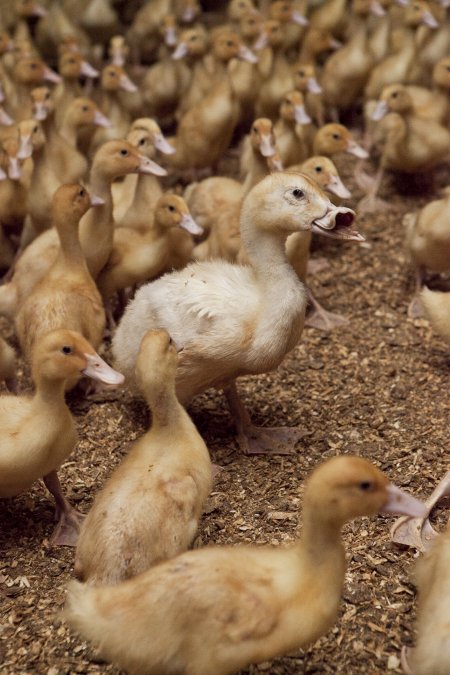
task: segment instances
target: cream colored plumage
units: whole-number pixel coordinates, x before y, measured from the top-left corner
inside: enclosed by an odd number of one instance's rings
[[[176,399],[174,382],[177,364],[176,350],[166,331],[150,331],[142,340],[136,366],[139,385],[152,412],[152,426],[130,449],[126,457],[97,496],[82,529],[77,547],[75,569],[78,578],[94,585],[116,584],[186,550],[193,541],[204,503],[212,487],[211,466],[208,450],[187,413]]]
[[[342,225],[353,220],[350,210],[336,208],[313,182],[300,174],[280,173],[267,176],[248,193],[241,210],[241,236],[251,263],[248,267],[217,261],[196,263],[181,271],[170,274],[140,289],[128,307],[113,339],[113,351],[116,361],[131,383],[141,337],[149,328],[165,328],[183,351],[177,372],[177,393],[181,403],[187,403],[192,397],[211,386],[228,388],[229,401],[238,420],[239,439],[245,452],[263,451],[261,436],[265,436],[265,442],[270,449],[269,435],[252,426],[237,396],[233,381],[240,375],[268,371],[277,367],[284,357],[298,342],[303,328],[306,300],[304,287],[285,258],[284,242],[290,232],[313,229],[339,237],[360,238]],[[285,452],[292,449],[285,439],[271,444]],[[291,430],[292,437],[296,437],[299,431]],[[287,436],[284,430],[278,436]]]
[[[329,629],[335,621],[341,597],[345,571],[345,553],[340,533],[343,522],[380,512],[423,513],[423,505],[391,484],[385,475],[364,459],[341,455],[325,462],[312,473],[306,485],[303,512],[303,527],[300,540],[288,548],[245,546],[207,547],[181,555],[115,587],[94,588],[75,582],[70,583],[65,616],[72,627],[100,647],[103,656],[116,662],[131,675],[151,673],[198,675],[226,675],[237,672],[251,664],[269,660],[311,644]]]

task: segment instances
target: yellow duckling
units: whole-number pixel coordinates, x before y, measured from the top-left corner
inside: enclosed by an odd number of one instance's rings
[[[255,107],[255,112],[258,117],[266,117],[273,120],[277,118],[280,103],[284,94],[293,89],[293,78],[291,66],[286,57],[284,48],[282,24],[275,20],[270,20],[263,23],[261,35],[254,47],[258,55],[258,69],[262,76],[263,80],[258,92]]]
[[[450,576],[448,572],[450,564],[450,520],[446,529],[434,542],[431,548],[415,565],[413,575],[419,593],[417,627],[417,643],[411,654],[403,651],[403,661],[408,653],[407,659],[410,673],[421,675],[445,675],[449,672],[450,654]]]
[[[367,151],[358,144],[354,139],[350,131],[343,125],[335,123],[329,123],[320,128],[315,135],[313,143],[313,155],[320,155],[331,156],[338,153],[343,152],[353,155],[361,159],[367,159],[369,155]]]
[[[314,120],[316,124],[320,127],[324,125],[325,117],[323,97],[323,91],[316,78],[316,70],[314,64],[302,61],[298,61],[293,67],[293,87],[304,95],[306,111]]]
[[[303,499],[302,530],[299,541],[286,548],[247,546],[208,547],[185,553],[117,586],[96,588],[73,581],[69,587],[65,616],[71,626],[85,637],[100,646],[102,655],[133,675],[146,672],[159,673],[183,672],[198,675],[227,675],[239,672],[250,664],[266,661],[309,645],[330,629],[336,619],[341,598],[346,566],[341,531],[343,524],[358,517],[393,512],[422,513],[423,504],[390,483],[385,475],[367,460],[349,455],[330,459],[317,467],[308,478]]]
[[[202,234],[203,230],[195,223],[183,198],[173,194],[164,194],[157,200],[154,210],[154,214],[146,212],[146,222],[141,221],[141,227],[115,227],[113,248],[108,262],[101,272],[97,280],[97,284],[104,300],[108,301],[117,291],[157,277],[162,273],[170,269],[171,253],[171,245],[172,241],[169,235],[170,228],[181,227],[192,235]],[[191,252],[194,247],[191,243]]]
[[[13,393],[17,393],[16,368],[16,357],[13,349],[0,335],[0,383],[5,382],[7,388]]]
[[[80,82],[81,77],[95,79],[99,77],[99,72],[88,62],[83,57],[81,53],[71,50],[61,54],[58,61],[58,72],[63,80],[55,87],[54,98],[56,105],[56,113],[55,111],[56,125],[59,127],[63,120],[65,111],[72,100],[83,95],[83,91]]]
[[[79,579],[93,585],[112,585],[139,574],[152,566],[184,552],[192,544],[204,504],[212,487],[211,465],[208,450],[191,419],[177,400],[175,392],[175,378],[177,362],[176,349],[167,333],[163,330],[147,332],[142,341],[136,365],[136,372],[139,385],[152,412],[152,426],[131,448],[123,462],[110,478],[96,498],[81,531],[76,550],[75,573]]]
[[[423,306],[426,318],[429,320],[434,331],[442,337],[446,342],[450,344],[450,293],[432,291],[428,288],[424,288],[421,293],[420,299]]]
[[[297,343],[303,329],[306,301],[304,286],[287,262],[284,247],[287,236],[292,232],[312,229],[334,237],[360,240],[360,236],[347,227],[353,219],[353,211],[333,206],[321,190],[306,177],[299,174],[281,172],[266,176],[246,195],[241,210],[241,237],[250,260],[250,266],[235,265],[221,260],[194,263],[183,270],[169,274],[141,288],[127,308],[113,339],[113,354],[131,382],[141,338],[149,328],[166,328],[183,352],[179,362],[176,384],[178,398],[184,404],[209,387],[225,387],[228,400],[238,426],[238,440],[244,452],[290,452],[299,433],[299,429],[264,430],[253,426],[236,390],[235,379],[241,374],[259,373],[273,370]]]
[[[414,265],[416,273],[416,295],[409,307],[409,316],[414,317],[421,316],[422,313],[418,296],[422,287],[426,270],[439,273],[450,271],[450,186],[444,191],[446,195],[443,199],[436,200],[429,203],[418,213],[407,214],[404,219],[404,223],[407,227],[406,236],[406,246]]]
[[[421,117],[435,121],[445,126],[449,124],[450,120],[450,57],[445,57],[436,63],[434,67],[432,76],[433,88],[429,89],[412,85],[407,86],[406,89],[412,99],[415,113]]]
[[[78,235],[78,226],[81,218],[92,206],[104,204],[102,200],[89,192],[79,184],[65,184],[55,192],[52,202],[52,220],[60,241],[60,247],[56,260],[43,278],[21,304],[15,318],[15,328],[23,353],[30,359],[36,341],[51,330],[66,328],[80,333],[96,350],[101,342],[105,325],[105,314],[101,297],[96,285],[89,272]]]
[[[52,70],[41,60],[34,56],[19,58],[14,70],[15,94],[15,99],[8,101],[13,112],[16,121],[27,119],[31,116],[31,107],[29,95],[33,88],[46,82],[59,83],[61,79],[59,75]]]
[[[184,88],[178,90],[178,105],[175,116],[178,120],[193,105],[202,99],[201,84],[206,62],[202,59],[206,56],[208,48],[208,33],[202,25],[198,25],[181,32],[177,45],[172,55],[172,59],[177,60],[183,60],[185,65],[181,70],[182,74],[179,79],[179,85]]]
[[[308,129],[312,131],[311,119],[305,109],[305,102],[302,94],[298,90],[289,91],[283,96],[280,107],[279,117],[274,127],[277,148],[283,165],[288,167],[306,159],[309,153],[308,134]],[[307,127],[306,133],[302,128]]]
[[[80,517],[63,496],[57,473],[60,466],[76,446],[77,436],[74,421],[64,399],[64,385],[68,379],[84,375],[109,384],[120,384],[124,377],[109,367],[82,336],[72,331],[59,330],[50,332],[39,340],[33,353],[32,374],[36,389],[34,396],[0,396],[0,497],[13,497],[28,489],[38,478],[43,478],[45,485],[54,497],[59,521],[51,540],[55,544],[73,545],[79,528]]]
[[[104,204],[95,209],[95,214],[90,211],[83,217],[80,226],[80,239],[89,271],[95,279],[108,260],[112,249],[114,227],[111,185],[116,178],[129,173],[154,173],[156,164],[142,155],[128,141],[111,141],[100,147],[93,159],[90,176],[90,190],[103,200]],[[51,228],[38,237],[26,248],[16,264],[13,277],[9,283],[0,286],[0,314],[13,318],[18,307],[48,271],[57,256],[59,244],[56,230]]]
[[[128,76],[122,67],[109,64],[103,68],[100,78],[101,98],[99,106],[101,110],[111,122],[110,128],[98,130],[94,135],[91,142],[91,151],[96,149],[103,143],[109,140],[117,139],[125,137],[131,122],[131,116],[122,103],[118,93],[122,92],[133,93],[137,91],[137,87]]]
[[[379,100],[371,115],[372,119],[378,123],[374,133],[376,143],[380,148],[381,154],[379,168],[372,185],[367,195],[360,203],[359,208],[363,210],[373,210],[383,206],[383,202],[376,197],[385,171],[389,170],[406,173],[413,173],[426,171],[434,168],[447,159],[450,149],[450,132],[438,123],[422,118],[415,114],[412,99],[405,86],[398,84],[385,87]]]

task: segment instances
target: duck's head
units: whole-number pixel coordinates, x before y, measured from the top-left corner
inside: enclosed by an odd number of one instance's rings
[[[33,351],[32,364],[33,379],[38,380],[43,378],[48,380],[61,381],[83,375],[110,385],[118,385],[123,383],[124,376],[110,367],[95,351],[86,339],[79,333],[68,330],[55,330],[43,336],[36,344]]]
[[[362,17],[366,17],[371,14],[378,16],[384,16],[386,12],[379,0],[353,0],[351,7],[353,14]]]
[[[207,33],[203,26],[199,26],[201,25],[182,31],[176,48],[172,54],[173,59],[178,60],[186,57],[190,57],[197,59],[201,57],[206,53],[208,45],[208,38]]]
[[[133,93],[137,91],[137,87],[131,80],[126,73],[124,69],[120,66],[109,64],[103,68],[100,81],[101,87],[104,91],[112,92],[117,91],[123,91]]]
[[[328,51],[339,49],[343,44],[335,38],[330,31],[316,28],[309,28],[306,34],[304,42],[312,52],[316,56]]]
[[[393,112],[403,114],[409,111],[412,106],[412,99],[405,86],[398,84],[389,85],[383,89],[381,96],[371,114],[371,119],[375,121],[379,121],[385,117],[388,113]]]
[[[66,216],[68,221],[78,223],[83,216],[91,207],[102,205],[105,201],[91,193],[82,185],[77,183],[71,184],[66,183],[60,186],[54,193],[52,199],[52,214],[54,223],[59,221]]]
[[[85,60],[79,52],[71,51],[65,51],[59,56],[58,65],[59,74],[66,80],[77,80],[81,77],[97,78],[99,76],[99,72],[89,63]]]
[[[230,21],[237,22],[247,13],[250,12],[256,13],[257,11],[253,0],[230,0],[228,4],[227,11],[228,17]]]
[[[74,53],[81,53],[80,45],[78,39],[75,35],[65,35],[61,40],[61,41],[58,45],[57,52],[58,50],[58,57],[67,52]]]
[[[159,25],[159,33],[164,43],[167,47],[172,48],[177,44],[178,38],[178,27],[176,18],[175,14],[170,13],[163,17]]]
[[[109,128],[113,125],[108,118],[102,113],[97,106],[91,99],[84,97],[78,97],[71,101],[66,110],[64,117],[64,122],[68,121],[70,125],[76,128],[87,126],[97,126],[105,128]]]
[[[256,9],[247,9],[242,15],[239,20],[239,30],[240,34],[244,39],[246,41],[254,40],[259,36],[262,28],[263,18],[261,14]]]
[[[361,457],[341,455],[333,458],[318,466],[307,480],[304,497],[304,508],[310,518],[318,523],[328,523],[332,526],[339,527],[344,523],[356,517],[372,516],[378,513],[388,513],[412,516],[423,516],[426,512],[426,505],[393,485],[379,469]]]
[[[254,50],[259,51],[266,48],[268,46],[275,49],[283,44],[284,38],[281,21],[273,19],[264,21],[260,25],[260,29],[259,36],[253,46]]]
[[[113,180],[121,176],[133,173],[163,176],[167,175],[166,170],[139,152],[139,150],[126,140],[112,140],[102,145],[97,151],[93,159],[92,171],[96,173],[100,173],[108,180]]]
[[[253,53],[244,45],[240,38],[235,32],[227,30],[222,30],[214,36],[213,41],[212,48],[215,58],[224,63],[229,62],[232,58],[237,58],[252,63],[256,63],[257,59]]]
[[[158,392],[162,385],[165,389],[169,385],[174,383],[178,360],[176,346],[166,330],[151,330],[146,333],[142,339],[136,362],[135,372],[139,388],[144,391],[150,393],[155,388]]]
[[[165,154],[171,154],[175,153],[175,148],[168,142],[156,121],[151,118],[139,118],[133,121],[127,140],[132,143],[135,147],[139,148],[141,153],[148,157],[153,158],[155,149]]]
[[[312,120],[306,112],[305,107],[303,94],[297,90],[289,91],[284,95],[280,105],[280,116],[287,121],[294,122],[301,125],[310,124]]]
[[[442,87],[446,89],[450,89],[450,56],[447,56],[436,63],[433,70],[433,82],[438,86]]]
[[[270,157],[274,155],[276,151],[275,142],[275,136],[273,130],[273,125],[270,119],[266,118],[258,118],[253,122],[250,133],[250,139],[251,145],[254,151],[260,154],[264,157]]]
[[[272,232],[284,237],[293,232],[310,231],[334,238],[358,241],[364,241],[363,237],[351,227],[356,214],[350,209],[333,205],[326,195],[315,182],[302,173],[284,172],[273,173],[263,179],[249,192],[244,200],[241,211],[243,230],[249,225],[261,231]]]
[[[315,68],[313,64],[305,63],[298,63],[293,67],[294,83],[294,88],[304,93],[309,92],[319,94],[322,92],[322,88],[318,83],[316,77]]]
[[[182,23],[192,23],[197,16],[201,13],[201,7],[198,0],[180,0],[178,8],[177,16],[178,20]]]
[[[351,197],[351,193],[342,182],[336,167],[330,159],[324,156],[314,156],[303,162],[301,168],[302,172],[317,183],[323,189],[343,199],[347,199]]]
[[[414,0],[413,2],[407,5],[405,9],[404,20],[405,24],[412,27],[416,27],[420,25],[424,25],[432,29],[437,29],[440,24],[432,12],[429,4],[423,0]]]
[[[37,85],[45,82],[46,81],[54,83],[62,81],[59,75],[48,67],[42,60],[33,56],[25,57],[19,59],[14,69],[14,79],[22,84],[29,85]]]
[[[46,137],[40,122],[34,119],[30,119],[28,120],[23,120],[17,125],[18,131],[19,144],[20,144],[18,156],[21,159],[26,159],[32,156],[33,153],[38,152],[43,148],[46,142]]]
[[[335,123],[331,123],[325,125],[318,130],[314,140],[314,153],[329,156],[341,152],[345,152],[354,155],[359,158],[367,158],[369,155],[354,139],[350,131],[343,125]]]
[[[13,51],[14,47],[14,43],[9,34],[5,31],[0,31],[0,56],[3,56],[5,53]]]
[[[301,14],[289,0],[276,0],[269,5],[269,17],[283,23],[295,23],[302,26],[306,26],[309,22],[307,18]]]
[[[182,197],[169,193],[165,193],[158,200],[155,207],[155,221],[165,228],[180,227],[194,235],[201,235],[204,231],[194,220],[185,201]]]
[[[47,10],[39,3],[35,0],[15,0],[14,5],[15,10],[18,17],[22,19],[28,19],[36,17],[42,17],[47,15]]]
[[[55,105],[49,88],[45,86],[35,88],[31,91],[30,95],[32,102],[32,115],[34,119],[41,122],[47,119],[54,111]]]

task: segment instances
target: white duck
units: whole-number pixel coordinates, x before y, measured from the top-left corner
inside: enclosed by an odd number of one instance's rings
[[[113,354],[124,373],[131,381],[141,339],[150,328],[166,328],[181,351],[176,382],[177,394],[180,402],[185,404],[197,394],[210,387],[223,387],[238,428],[238,442],[245,453],[274,452],[289,453],[301,434],[298,429],[263,430],[253,426],[236,390],[235,379],[240,375],[267,372],[276,368],[287,353],[295,347],[302,333],[307,300],[305,288],[288,262],[285,253],[285,240],[291,232],[311,230],[334,237],[361,240],[361,236],[348,228],[355,215],[351,210],[333,205],[317,185],[301,174],[283,172],[267,176],[250,191],[244,200],[241,212],[241,237],[248,254],[250,266],[237,265],[220,260],[195,263],[180,271],[173,272],[141,288],[126,310],[113,341]]]

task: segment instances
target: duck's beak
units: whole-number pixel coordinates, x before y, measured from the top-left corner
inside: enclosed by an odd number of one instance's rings
[[[175,50],[172,54],[171,58],[175,60],[179,60],[185,57],[188,53],[188,48],[186,43],[184,42],[180,42],[177,46]]]
[[[422,14],[422,23],[428,27],[433,29],[437,29],[438,28],[440,24],[429,10],[425,10]]]
[[[80,70],[80,74],[86,77],[91,78],[97,78],[99,75],[99,71],[94,68],[91,64],[86,61],[83,60],[81,63]]]
[[[370,7],[370,12],[376,16],[380,17],[385,16],[386,12],[378,0],[371,0]]]
[[[28,158],[32,156],[33,150],[31,139],[31,134],[20,136],[19,146],[19,150],[17,154],[18,158],[23,160]]]
[[[291,17],[293,22],[297,24],[302,26],[306,26],[309,25],[309,20],[299,12],[295,10],[292,13]]]
[[[177,151],[174,146],[170,144],[162,133],[155,134],[154,139],[154,147],[164,154],[173,154]]]
[[[176,31],[174,26],[170,26],[165,29],[164,34],[164,39],[165,45],[169,47],[173,47],[177,44],[177,40]]]
[[[306,111],[304,105],[296,105],[295,108],[294,112],[295,122],[302,125],[310,124],[312,120]]]
[[[341,180],[339,176],[330,174],[329,180],[324,186],[325,189],[339,197],[343,199],[347,199],[351,197],[351,193],[346,187]]]
[[[111,121],[104,115],[98,110],[96,110],[94,115],[93,124],[100,127],[106,128],[110,128],[112,125]]]
[[[254,43],[252,48],[256,51],[261,51],[261,50],[266,48],[268,44],[269,40],[268,35],[266,31],[262,31],[257,39]]]
[[[90,203],[92,207],[97,206],[104,205],[105,203],[104,199],[103,199],[99,196],[92,193],[90,195]]]
[[[4,109],[0,106],[0,124],[4,126],[10,126],[14,124],[14,120],[8,115]]]
[[[190,214],[183,214],[182,218],[179,224],[181,227],[193,235],[199,235],[203,234],[203,228],[197,224]]]
[[[137,171],[137,173],[157,175],[158,176],[168,176],[166,169],[165,169],[152,160],[142,155],[139,155],[140,162]]]
[[[12,180],[18,180],[22,177],[22,172],[18,156],[14,157],[9,157],[8,172],[8,177]]]
[[[377,101],[376,105],[371,114],[371,119],[374,121],[379,121],[384,118],[389,111],[388,105],[385,101],[379,100],[381,101]]]
[[[116,66],[123,67],[125,64],[125,59],[123,54],[121,50],[113,50],[111,54],[111,64]]]
[[[35,3],[32,10],[32,16],[35,17],[43,17],[47,16],[48,12],[47,11],[44,7],[37,3]]]
[[[425,504],[411,495],[408,494],[395,485],[390,483],[387,487],[388,499],[384,506],[380,509],[380,513],[386,513],[410,516],[411,517],[424,517],[428,515],[428,510]]]
[[[342,239],[349,241],[364,241],[365,239],[360,233],[350,227],[355,218],[355,212],[349,208],[343,207],[336,207],[329,201],[329,206],[324,216],[315,219],[312,224],[311,228],[313,232],[327,236],[331,238]]]
[[[276,151],[273,142],[272,138],[270,134],[261,134],[260,141],[260,147],[259,145],[260,152],[263,157],[270,157],[274,155]]]
[[[82,374],[91,378],[110,385],[121,385],[124,381],[124,376],[110,367],[97,353],[92,354],[84,354],[87,362],[86,368],[82,371]]]
[[[58,83],[61,82],[62,78],[54,71],[48,67],[44,68],[43,78],[46,82],[47,81],[54,83]]]
[[[124,75],[121,75],[119,80],[120,88],[124,91],[131,93],[135,93],[136,92],[138,88],[126,74],[122,74]]]
[[[244,45],[241,45],[239,48],[238,55],[237,55],[239,59],[246,61],[250,63],[254,64],[258,62],[258,59],[256,55],[249,49]]]
[[[361,159],[366,159],[369,157],[369,153],[352,139],[351,138],[347,140],[347,145],[345,151]]]
[[[2,181],[6,179],[7,177],[7,175],[4,170],[0,167],[0,181]]]
[[[190,23],[191,22],[195,19],[196,13],[194,7],[186,7],[183,11],[181,17],[182,22],[186,23]]]
[[[271,173],[276,172],[283,171],[284,167],[280,157],[278,156],[273,156],[268,163],[269,164],[269,168]]]
[[[42,101],[38,101],[34,104],[33,109],[33,118],[39,121],[43,121],[43,120],[47,119],[48,114],[48,110],[45,105]]]
[[[310,93],[318,94],[322,93],[322,88],[317,81],[315,77],[310,77],[312,78],[308,78],[307,84],[307,88]]]

